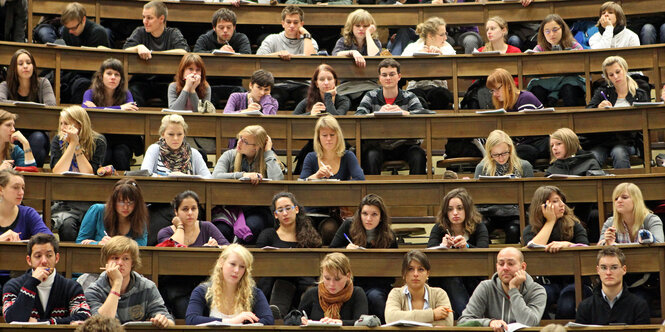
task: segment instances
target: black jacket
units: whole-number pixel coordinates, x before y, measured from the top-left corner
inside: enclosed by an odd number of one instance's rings
[[[601,93],[602,91],[613,106],[616,102],[618,97],[616,90],[614,86],[609,86],[605,85],[597,88],[592,98],[586,108],[597,108],[600,103],[605,99]],[[626,97],[626,101],[632,105],[634,101],[643,102],[647,102],[651,100],[647,92],[643,90],[638,88],[634,96],[629,93]]]
[[[220,49],[223,45],[218,42],[216,34],[214,30],[210,30],[198,38],[194,47],[194,52],[211,52],[215,50]],[[244,34],[236,31],[232,36],[228,42],[231,47],[233,48],[236,53],[245,54],[251,54],[251,48],[250,43],[248,37]]]
[[[611,309],[609,305],[603,298],[601,291],[601,286],[596,287],[592,296],[585,299],[579,304],[576,315],[576,323],[589,324],[608,325],[614,323],[622,323],[630,325],[641,324],[650,324],[649,311],[647,304],[645,300],[629,292],[624,283],[622,296],[617,300]]]
[[[546,176],[553,174],[559,174],[572,175],[585,176],[588,170],[601,170],[601,168],[593,153],[579,150],[575,155],[565,159],[557,159],[546,169]]]
[[[489,244],[489,237],[487,228],[484,224],[480,223],[476,225],[474,233],[469,235],[469,239],[467,242],[470,248],[488,248]],[[427,247],[434,247],[440,245],[444,236],[447,233],[438,221],[432,228],[428,242]]]

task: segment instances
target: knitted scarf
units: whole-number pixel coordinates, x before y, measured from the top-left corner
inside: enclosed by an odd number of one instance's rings
[[[340,310],[343,304],[351,298],[354,288],[352,280],[349,279],[345,287],[336,294],[330,294],[326,288],[323,282],[319,283],[318,287],[318,291],[319,303],[324,312],[324,316],[335,319],[341,319]]]
[[[164,138],[160,138],[158,142],[160,152],[160,156],[164,166],[172,172],[181,172],[185,174],[192,174],[191,148],[188,142],[184,140],[179,148],[173,151],[167,144]]]

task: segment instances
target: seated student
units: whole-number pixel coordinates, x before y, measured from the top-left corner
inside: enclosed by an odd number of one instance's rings
[[[46,78],[38,77],[37,67],[34,58],[30,52],[24,49],[19,49],[13,55],[7,68],[6,81],[0,83],[0,102],[19,101],[24,101],[42,103],[48,106],[56,106],[56,101],[55,96],[50,83]],[[44,131],[26,131],[24,132],[33,151],[37,167],[42,168],[48,155],[49,141],[48,134]]]
[[[22,205],[25,188],[24,176],[12,169],[0,170],[0,216],[7,216],[5,217],[0,217],[0,242],[5,241],[16,242],[29,239],[33,235],[40,233],[52,234],[37,211],[31,207]]]
[[[183,117],[177,114],[172,114],[163,116],[159,130],[160,138],[158,142],[151,145],[146,151],[141,167],[141,169],[149,170],[152,174],[157,174],[163,176],[182,174],[198,175],[207,178],[211,177],[210,172],[199,151],[191,147],[189,143],[185,140],[185,135],[187,134],[188,126]]]
[[[408,45],[401,54],[403,56],[413,56],[415,52],[432,53],[440,55],[453,55],[457,53],[447,41],[446,23],[441,17],[431,17],[424,22],[417,25],[416,32],[420,37],[418,40]],[[410,80],[407,86],[407,90],[412,92],[418,96],[425,108],[432,109],[452,109],[453,95],[447,88],[447,80]]]
[[[366,296],[362,288],[358,287],[354,287],[350,261],[343,253],[329,253],[321,260],[320,267],[321,277],[317,287],[311,288],[304,293],[298,310],[305,312],[306,316],[302,318],[302,323],[307,324],[307,319],[330,323],[341,324],[347,326],[352,326],[361,315],[368,313],[368,308]]]
[[[302,100],[296,107],[293,114],[298,115],[304,114],[317,115],[323,113],[327,113],[333,115],[346,115],[350,105],[350,101],[348,97],[337,94],[337,86],[340,84],[336,73],[330,65],[324,64],[320,64],[313,74],[308,92],[307,98]]]
[[[271,209],[275,218],[275,228],[265,228],[260,234],[256,242],[256,248],[262,248],[268,246],[278,248],[320,248],[322,244],[322,239],[313,226],[311,220],[306,214],[305,210],[298,202],[293,194],[288,192],[281,192],[273,195]],[[305,290],[316,283],[314,278],[308,277],[282,278],[268,277],[261,277],[257,285],[267,296],[269,302],[277,306],[281,313],[287,314],[293,306],[297,307],[301,297]]]
[[[636,46],[640,46],[640,41],[638,35],[626,28],[626,17],[620,4],[611,1],[607,1],[601,5],[599,12],[600,17],[597,24],[598,32],[591,36],[589,40],[589,44],[592,49],[613,48]]]
[[[627,269],[625,262],[625,255],[618,247],[609,246],[601,249],[597,256],[597,270],[601,283],[595,288],[592,296],[585,299],[580,303],[577,309],[575,322],[582,324],[604,325],[621,324],[633,325],[642,324],[650,324],[649,311],[646,301],[639,297],[629,292],[627,285],[622,282]]]
[[[521,50],[517,47],[507,44],[506,40],[508,36],[508,23],[501,17],[495,16],[488,19],[486,23],[486,34],[488,42],[482,47],[478,49],[479,52],[494,51],[498,51],[502,54],[509,53],[521,53]]]
[[[334,248],[358,249],[367,248],[374,249],[397,248],[396,236],[391,229],[390,217],[385,204],[380,196],[373,194],[368,194],[361,201],[352,219],[346,219],[339,228],[329,247]],[[362,278],[355,278],[355,285],[364,289],[371,314],[379,317],[381,321],[385,321],[384,316],[386,301],[394,278],[383,278],[366,277]]]
[[[97,314],[107,317],[114,317],[119,319],[121,323],[136,321],[150,321],[154,325],[162,328],[175,325],[173,318],[166,308],[156,285],[150,280],[144,277],[135,270],[141,266],[141,259],[136,241],[125,236],[114,236],[102,247],[101,252],[100,262],[105,265],[105,270],[99,277],[85,292],[92,314]]]
[[[568,75],[545,78],[535,78],[530,81],[527,89],[537,96],[540,101],[550,107],[556,106],[560,98],[566,107],[583,105],[585,96],[585,79],[578,75]],[[565,50],[581,50],[583,48],[575,39],[565,21],[558,14],[550,14],[542,21],[538,30],[538,44],[532,51],[537,52],[560,51]]]
[[[110,58],[102,62],[99,70],[94,74],[92,84],[88,90],[84,92],[82,106],[85,108],[95,108],[104,109],[109,108],[123,110],[136,111],[139,109],[134,102],[131,92],[125,88],[125,79],[124,69],[121,61],[114,58]],[[142,155],[144,151],[143,140],[141,136],[135,135],[124,135],[106,134],[105,137],[107,141],[107,146],[106,155],[104,161],[105,166],[112,163],[116,170],[122,170],[126,171],[130,170],[130,163],[131,159],[134,154],[138,156]]]
[[[575,175],[582,176],[586,175],[587,171],[592,170],[602,170],[597,160],[591,152],[586,152],[581,148],[578,136],[570,128],[560,128],[550,135],[550,144],[551,164],[546,171],[546,176],[553,174]]]
[[[588,245],[589,243],[586,230],[572,210],[566,203],[566,198],[564,194],[557,186],[541,186],[534,192],[529,211],[529,224],[524,229],[522,238],[524,245],[534,244],[545,246],[545,252],[556,253],[562,248],[570,247],[579,244]],[[547,292],[547,308],[550,308],[551,304],[557,303],[556,319],[574,318],[575,310],[575,286],[570,277],[552,277],[549,283],[544,285]]]
[[[607,85],[599,87],[595,92],[587,107],[588,108],[629,107],[635,102],[645,102],[650,101],[649,93],[639,87],[636,81],[629,75],[627,62],[621,56],[609,56],[602,63],[603,72]],[[586,135],[589,141],[585,146],[590,147],[590,151],[595,155],[600,165],[604,165],[609,154],[613,159],[613,168],[630,168],[630,155],[637,153],[637,144],[641,145],[642,133],[629,132],[625,133],[591,134]]]
[[[425,323],[430,323],[435,326],[453,326],[453,315],[450,314],[451,306],[449,298],[447,294],[443,289],[436,287],[430,287],[427,283],[430,274],[431,266],[427,256],[421,250],[412,250],[405,254],[402,263],[402,277],[406,285],[391,290],[385,307],[385,315],[387,323],[399,320],[404,320],[415,321]]]
[[[113,236],[120,235],[127,236],[137,241],[138,245],[143,246],[147,245],[147,233],[148,211],[140,188],[135,180],[131,178],[126,178],[118,180],[115,185],[112,193],[105,204],[95,204],[90,207],[83,218],[79,232],[75,243],[88,244],[96,244],[103,245],[109,241]]]
[[[100,315],[96,315],[87,319],[81,324],[77,326],[75,332],[125,332],[124,328],[116,318],[105,317]]]
[[[356,111],[355,115],[365,115],[377,112],[397,112],[407,115],[415,111],[422,110],[423,108],[417,96],[411,92],[399,89],[398,83],[401,78],[400,64],[390,57],[381,61],[378,66],[379,81],[382,87],[366,93]],[[404,140],[377,140],[366,142],[363,148],[363,169],[366,174],[379,175],[384,160],[406,160],[409,164],[409,174],[426,174],[426,153],[420,145],[420,141],[416,139],[408,139]]]
[[[533,93],[525,90],[519,90],[516,85],[513,84],[513,78],[508,71],[502,68],[496,68],[487,78],[486,86],[492,95],[492,102],[495,108],[502,108],[507,112],[513,112],[525,110],[542,109],[543,105]]]
[[[545,308],[546,292],[526,271],[527,264],[524,260],[524,256],[519,249],[512,247],[501,249],[497,255],[496,268],[497,272],[488,280],[482,281],[474,291],[468,304],[458,322],[459,327],[468,324],[478,324],[491,327],[496,332],[507,330],[507,324],[514,323],[519,323],[531,326],[538,326]]]
[[[289,4],[299,4],[320,5],[353,5],[353,2],[350,0],[288,0],[284,3]]]
[[[36,165],[35,161],[29,141],[24,136],[21,132],[15,129],[15,122],[18,117],[17,115],[0,109],[0,154],[3,160],[0,166],[0,170],[10,169],[16,166],[23,167]],[[19,142],[25,150],[21,149],[20,146],[13,144],[13,142]]]
[[[146,61],[152,59],[152,51],[163,51],[167,53],[184,54],[189,50],[187,42],[180,31],[176,28],[166,27],[166,22],[168,11],[164,2],[156,0],[144,4],[142,13],[143,25],[136,28],[132,33],[123,46],[126,51],[136,52],[140,58]],[[134,98],[139,106],[147,106],[146,101],[152,97],[158,97],[163,100],[166,100],[166,91],[159,85],[165,80],[154,75],[134,75],[129,83],[129,88]]]
[[[249,88],[249,92],[239,92],[231,94],[224,109],[224,113],[233,113],[253,111],[260,111],[265,115],[273,115],[277,114],[278,104],[277,100],[270,95],[271,90],[274,85],[274,77],[271,73],[263,69],[259,69],[254,72],[250,80]]]
[[[219,50],[227,52],[245,54],[251,54],[251,47],[248,37],[244,34],[236,31],[236,14],[232,11],[225,8],[220,8],[212,15],[212,29],[198,37],[193,51],[199,53],[211,52],[215,50]]]
[[[437,221],[431,231],[427,247],[443,246],[450,249],[473,248],[489,248],[489,237],[487,227],[482,222],[482,215],[477,211],[472,199],[465,188],[457,188],[448,192],[443,198],[437,217]],[[435,279],[429,282],[441,286],[450,297],[455,317],[460,317],[469,300],[469,293],[461,277],[444,277]]]
[[[379,55],[381,48],[381,42],[377,39],[376,26],[376,22],[370,13],[363,9],[357,9],[349,14],[342,30],[342,36],[338,39],[332,52],[332,56],[340,56],[353,57],[356,66],[363,68],[367,64],[363,56],[372,56]]]
[[[103,161],[106,151],[106,143],[104,136],[93,130],[88,114],[81,106],[71,106],[65,108],[60,112],[58,133],[51,142],[50,151],[51,160],[50,163],[52,173],[60,174],[69,171],[91,174],[95,174]]]
[[[195,112],[199,112],[199,107],[200,101],[210,101],[211,90],[206,78],[206,72],[205,65],[199,55],[191,53],[183,55],[175,76],[175,81],[169,84],[168,91],[168,105],[169,109],[178,110],[187,110]]]
[[[4,319],[6,323],[19,322],[47,322],[47,324],[68,324],[87,319],[90,315],[90,309],[80,285],[75,281],[64,277],[57,273],[56,266],[59,260],[59,245],[57,239],[51,234],[40,233],[31,236],[27,244],[27,253],[26,260],[30,268],[26,273],[19,277],[12,279],[4,285],[2,298]]]
[[[238,244],[234,243],[225,248],[220,255],[215,265],[210,280],[196,287],[191,295],[187,310],[186,325],[195,325],[215,321],[233,324],[258,323],[265,325],[274,325],[274,318],[264,295],[255,285],[252,275],[253,256],[247,249]]]

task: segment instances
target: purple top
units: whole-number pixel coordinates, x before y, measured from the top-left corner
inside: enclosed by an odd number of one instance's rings
[[[539,99],[532,93],[528,91],[521,91],[515,104],[512,108],[506,110],[506,112],[510,112],[526,110],[538,109],[542,109],[543,106]]]
[[[243,93],[233,93],[230,95],[226,105],[224,109],[224,113],[236,113],[247,108],[247,92]],[[265,115],[273,115],[277,114],[278,104],[276,99],[269,95],[264,95],[259,102],[262,108],[261,112]]]
[[[0,227],[0,235],[10,229],[19,234],[20,240],[28,240],[34,235],[40,233],[52,234],[51,230],[47,227],[36,210],[28,206],[18,205],[19,210],[16,218],[10,226],[6,227]]]
[[[581,50],[584,48],[576,41],[575,40],[571,48],[565,50]],[[535,52],[542,52],[544,51],[542,47],[539,44],[535,46],[533,50]]]
[[[117,109],[121,109],[121,105],[107,106],[89,107],[85,106],[85,102],[90,101],[92,102],[92,89],[88,89],[84,94],[82,103],[82,107],[86,108],[95,109],[101,109],[108,108]],[[128,89],[127,91],[127,95],[125,103],[134,102],[133,97],[130,91]]]
[[[214,238],[218,243],[220,245],[226,245],[230,244],[226,238],[222,234],[216,226],[210,222],[204,221],[199,221],[200,232],[196,240],[188,247],[201,247],[208,242],[210,237]],[[174,234],[174,230],[169,226],[168,226],[161,229],[158,234],[158,244],[170,238]]]

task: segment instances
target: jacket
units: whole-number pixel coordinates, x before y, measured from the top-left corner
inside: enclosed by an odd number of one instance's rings
[[[604,85],[598,88],[597,88],[594,94],[586,108],[597,108],[600,103],[605,100],[602,94],[604,93],[610,103],[615,104],[618,98],[615,86]],[[632,105],[635,101],[642,102],[647,102],[651,100],[647,92],[639,88],[636,91],[635,95],[630,94],[630,91],[626,96],[626,101]]]
[[[593,153],[584,151],[580,149],[575,155],[565,159],[556,159],[546,170],[546,176],[553,174],[561,174],[570,175],[585,176],[588,170],[601,170],[600,164],[598,162]]]
[[[419,309],[409,310],[408,296],[404,293],[407,286],[392,289],[388,296],[385,309],[385,318],[387,323],[399,320],[409,320],[427,323],[431,323],[436,326],[453,326],[453,315],[451,311],[445,319],[434,321],[433,309],[440,306],[451,308],[451,304],[447,294],[443,289],[436,287],[425,286],[428,296],[429,309]]]
[[[629,292],[624,283],[621,295],[617,300],[611,309],[601,292],[602,287],[599,286],[594,289],[593,295],[583,300],[578,306],[576,316],[575,322],[582,324],[589,324],[608,325],[614,323],[633,325],[640,324],[650,324],[650,319],[648,306],[645,300]]]

